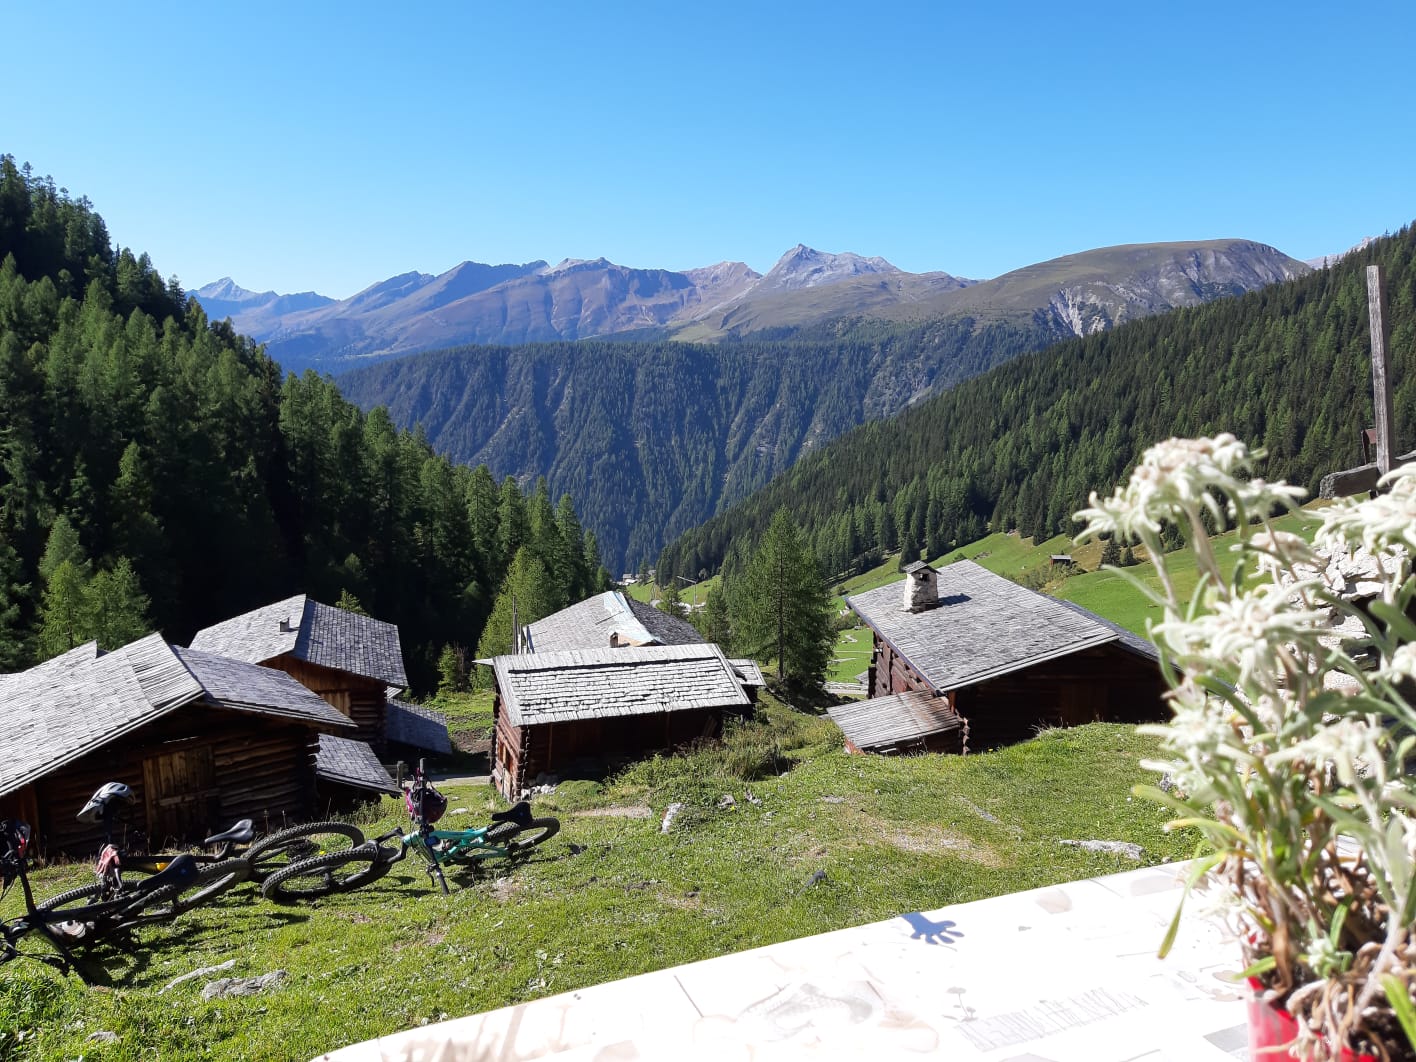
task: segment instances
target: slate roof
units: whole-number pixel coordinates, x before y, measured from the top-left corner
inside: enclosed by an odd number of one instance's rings
[[[215,655],[188,648],[174,647],[174,651],[203,687],[208,701],[223,707],[285,717],[314,724],[325,730],[350,730],[358,728],[351,720],[290,676],[278,670]]]
[[[1031,591],[970,561],[961,560],[937,570],[939,606],[914,614],[899,607],[902,596],[898,581],[845,599],[847,604],[881,637],[887,641],[936,691],[944,692],[972,685],[1042,662],[1112,642],[1154,662],[1158,657],[1150,643],[1077,605]]]
[[[571,650],[609,648],[611,634],[617,634],[621,645],[663,645],[702,644],[704,640],[694,627],[686,621],[616,591],[609,591],[584,600],[529,625],[530,639],[529,651],[539,653]]]
[[[389,741],[422,749],[433,753],[446,755],[451,753],[452,748],[445,715],[432,709],[390,698],[386,703],[384,736]]]
[[[199,631],[192,640],[191,648],[251,663],[263,663],[287,654],[308,662],[376,680],[400,688],[408,686],[396,625],[316,602],[305,595],[298,595],[254,610]]]
[[[0,796],[9,793],[181,707],[205,704],[300,720],[322,729],[353,726],[341,714],[287,676],[274,671],[172,647],[155,633],[117,650],[101,654],[89,645],[6,679],[0,694]]]
[[[322,780],[375,792],[397,795],[400,791],[394,780],[380,763],[369,745],[360,741],[324,734],[319,737],[315,768],[317,777]]]
[[[512,724],[517,726],[585,719],[651,714],[701,708],[749,708],[751,703],[742,683],[718,646],[705,643],[693,645],[628,647],[502,656],[493,660],[502,706]]]
[[[854,746],[863,751],[917,741],[930,735],[964,727],[964,720],[950,710],[947,701],[926,691],[913,691],[895,695],[867,700],[850,701],[827,707],[828,714]]]
[[[728,661],[734,669],[745,686],[765,688],[767,684],[759,665],[754,660],[746,658],[733,658]]]

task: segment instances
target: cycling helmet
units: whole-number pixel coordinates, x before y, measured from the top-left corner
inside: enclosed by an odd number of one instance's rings
[[[447,799],[430,784],[421,780],[405,791],[405,805],[413,820],[421,824],[432,824],[438,821],[447,810]]]
[[[136,798],[132,790],[128,785],[118,782],[109,782],[100,787],[76,816],[78,821],[91,824],[100,823],[105,819],[111,806],[117,804],[133,804]]]

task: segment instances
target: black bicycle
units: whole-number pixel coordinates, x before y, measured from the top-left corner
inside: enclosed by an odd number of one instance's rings
[[[201,871],[192,855],[176,855],[162,871],[130,885],[116,898],[58,903],[62,896],[45,903],[36,903],[27,873],[31,831],[27,823],[19,820],[0,820],[0,899],[7,895],[15,880],[20,882],[26,913],[0,924],[0,964],[18,958],[30,958],[83,978],[73,949],[87,947],[142,925],[173,920],[177,915],[176,897],[197,884]],[[31,934],[39,934],[58,954],[23,951],[19,943]]]
[[[210,902],[247,880],[262,882],[290,864],[356,848],[364,843],[363,832],[353,825],[336,822],[317,822],[290,827],[253,843],[255,829],[250,819],[240,820],[227,830],[206,838],[202,844],[211,851],[187,854],[198,867],[198,881],[163,902],[170,903],[172,916]],[[88,903],[115,899],[127,892],[132,883],[162,872],[178,857],[173,854],[129,850],[114,843],[115,826],[136,800],[130,786],[112,781],[99,788],[77,815],[80,822],[104,825],[105,839],[95,869],[96,881],[40,902],[39,908],[56,912]]]

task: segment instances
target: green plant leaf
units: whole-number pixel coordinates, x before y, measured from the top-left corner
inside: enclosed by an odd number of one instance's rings
[[[1382,978],[1383,991],[1404,1032],[1409,1046],[1416,1048],[1416,1008],[1413,1004],[1404,983],[1398,978],[1392,975],[1387,975]]]

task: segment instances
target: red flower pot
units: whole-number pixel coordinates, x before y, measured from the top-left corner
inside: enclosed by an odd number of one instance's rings
[[[1286,1010],[1262,999],[1263,986],[1257,979],[1249,978],[1250,990],[1248,1001],[1249,1053],[1252,1062],[1285,1062],[1291,1058],[1286,1047],[1298,1037],[1297,1023]],[[1375,1056],[1342,1048],[1338,1057],[1341,1062],[1377,1062]]]

